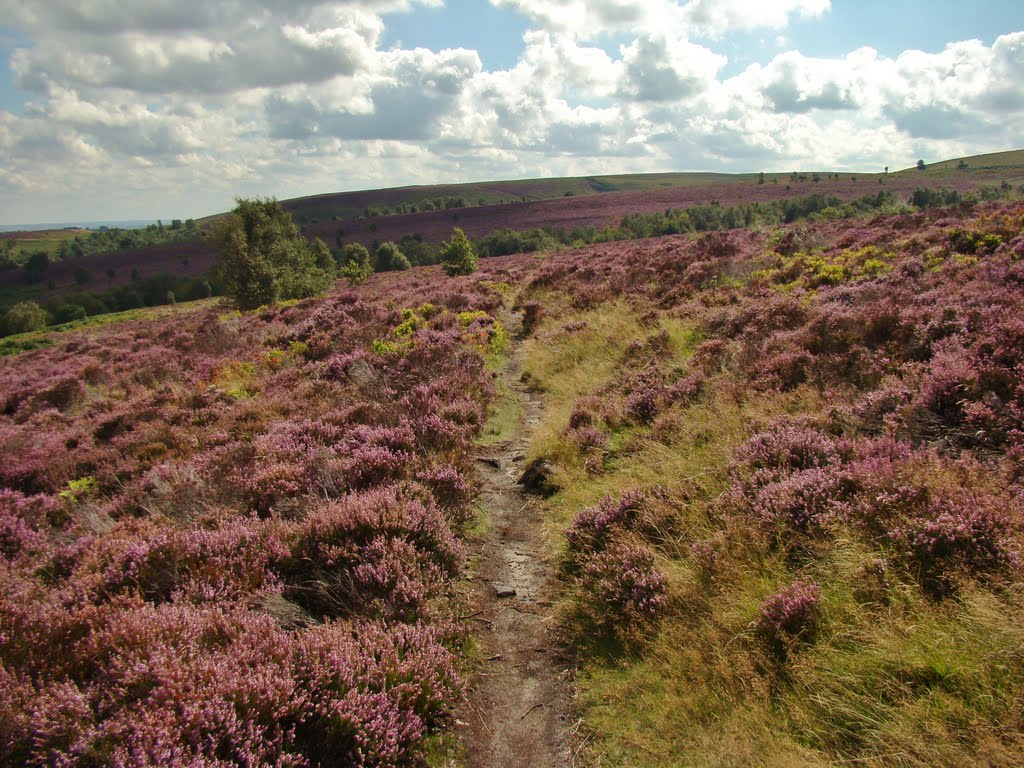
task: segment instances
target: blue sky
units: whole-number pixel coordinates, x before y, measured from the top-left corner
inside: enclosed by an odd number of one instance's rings
[[[832,2],[829,12],[814,18],[795,18],[782,33],[789,45],[810,56],[830,56],[868,45],[893,58],[908,49],[939,51],[951,42],[975,38],[990,44],[1002,33],[1024,29],[1024,4],[1018,0],[979,0],[975,2],[943,0],[854,0],[845,2]],[[400,41],[406,47],[424,47],[436,50],[458,47],[476,48],[488,69],[512,67],[523,49],[521,36],[529,27],[528,21],[510,8],[499,8],[479,0],[449,0],[442,6],[420,8],[414,13],[395,13],[384,16],[387,27],[383,42],[386,47]],[[764,30],[733,35],[722,41],[730,59],[729,72],[733,73],[777,50],[776,35]],[[618,35],[602,44],[612,52],[622,40]]]
[[[743,171],[824,168],[863,171],[910,166],[918,156],[928,160],[1024,146],[1024,3],[1005,0],[969,3],[823,0],[313,0],[285,4],[277,0],[121,0],[115,3],[83,3],[79,0],[0,0],[0,172],[0,224],[83,219],[185,218],[227,209],[236,195],[289,196],[413,183],[596,173],[702,170]]]

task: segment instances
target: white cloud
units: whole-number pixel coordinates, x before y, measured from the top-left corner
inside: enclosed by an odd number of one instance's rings
[[[699,34],[718,36],[737,29],[746,30],[761,28],[783,29],[792,16],[811,17],[819,16],[831,9],[830,0],[691,0],[685,4],[684,12],[688,21],[697,28]]]
[[[5,184],[0,193],[2,219],[51,220],[119,209],[126,218],[151,214],[194,216],[225,208],[239,194],[297,195],[346,188],[518,176],[685,169],[746,170],[808,168],[862,169],[1020,145],[1024,100],[1024,32],[1002,35],[991,46],[978,41],[955,42],[939,52],[909,51],[892,59],[866,47],[834,58],[810,57],[792,49],[725,79],[721,39],[738,30],[769,29],[782,36],[790,20],[828,12],[828,0],[491,0],[530,19],[517,64],[507,69],[486,71],[476,50],[382,49],[386,14],[440,1],[370,0],[92,0],[0,1],[0,10],[20,40],[10,62],[18,83],[33,94],[21,117],[0,111],[0,146]],[[65,214],[39,209],[59,205]]]
[[[293,89],[281,95],[271,94],[266,102],[271,137],[303,141],[315,137],[330,137],[351,140],[391,140],[422,141],[437,136],[439,119],[450,113],[466,84],[482,70],[479,54],[464,49],[440,51],[437,55],[423,48],[410,51],[393,51],[377,55],[378,62],[373,77],[363,81],[361,94],[353,94],[352,85],[341,77],[327,84]]]
[[[785,27],[792,16],[819,16],[830,9],[830,0],[689,0],[685,3],[674,0],[490,0],[495,6],[513,9],[544,29],[586,40],[617,33],[666,33],[678,36],[719,36],[733,30],[766,27],[777,29]]]
[[[662,34],[640,36],[629,45],[622,48],[624,75],[618,95],[640,101],[676,101],[692,97],[706,90],[711,86],[718,71],[726,62],[726,57],[715,54],[707,48],[692,43],[684,39],[672,39]]]
[[[383,27],[380,18],[361,7],[335,9],[325,26],[314,22],[312,12],[296,18],[283,14],[257,13],[212,21],[208,27],[174,29],[157,26],[91,34],[71,30],[30,28],[36,35],[36,45],[16,50],[10,64],[18,87],[43,92],[49,82],[88,88],[120,88],[148,94],[176,93],[217,94],[252,88],[322,81],[338,75],[351,75],[368,66]]]

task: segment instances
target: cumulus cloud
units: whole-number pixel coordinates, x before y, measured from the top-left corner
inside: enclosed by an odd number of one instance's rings
[[[653,34],[637,38],[632,44],[622,47],[623,81],[618,95],[642,101],[675,101],[692,97],[710,87],[718,71],[727,61],[725,57],[714,53],[705,47],[694,44],[684,39],[673,40],[662,34]]]
[[[965,40],[933,52],[911,51],[889,58],[868,47],[823,58],[788,50],[726,78],[723,38],[756,28],[780,37],[793,18],[813,18],[829,12],[829,0],[491,0],[493,5],[526,18],[529,24],[515,65],[487,71],[476,50],[383,49],[388,13],[409,12],[442,0],[53,0],[30,3],[0,0],[0,11],[18,39],[9,63],[17,85],[31,94],[21,116],[0,111],[0,153],[6,185],[0,192],[0,208],[16,219],[62,217],[30,213],[43,201],[75,211],[115,204],[135,216],[156,209],[179,215],[199,215],[228,206],[236,194],[300,195],[336,189],[516,176],[657,170],[738,170],[825,167],[860,169],[1018,145],[1024,108],[1024,31],[1003,35],[990,44]]]
[[[684,5],[684,14],[689,23],[694,26],[699,34],[717,36],[738,29],[747,30],[759,28],[781,29],[786,26],[792,16],[809,17],[821,16],[831,8],[830,0],[692,0]]]
[[[188,26],[176,27],[177,17],[153,15],[152,10],[112,22],[112,30],[80,31],[56,21],[53,27],[42,28],[36,15],[25,28],[36,35],[35,45],[15,51],[11,63],[16,85],[26,90],[43,91],[50,82],[90,88],[121,88],[143,93],[226,93],[249,88],[322,81],[338,75],[351,75],[367,66],[383,28],[380,18],[362,6],[339,7],[326,14],[326,6],[312,6],[303,11],[274,13],[270,8],[209,4],[222,12],[200,11]],[[113,3],[82,4],[91,10],[121,5]],[[88,30],[101,19],[94,12],[83,29]],[[79,15],[69,10],[59,18],[64,21]]]
[[[266,102],[271,137],[302,141],[315,136],[355,140],[390,140],[423,141],[438,135],[438,121],[452,111],[467,82],[482,70],[481,60],[476,52],[462,49],[441,51],[437,55],[423,48],[410,51],[394,51],[380,55],[381,62],[372,81],[366,84],[364,92],[355,99],[348,83],[340,79],[319,87],[306,87],[282,95],[272,94]]]
[[[544,29],[588,40],[609,34],[669,32],[678,36],[718,36],[737,29],[752,29],[762,27],[783,28],[793,15],[818,16],[830,9],[830,0],[690,0],[684,3],[673,0],[490,0],[496,6],[514,9]]]

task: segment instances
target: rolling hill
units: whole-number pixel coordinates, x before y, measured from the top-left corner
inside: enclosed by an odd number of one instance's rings
[[[616,226],[626,214],[656,212],[716,201],[724,205],[759,202],[819,193],[849,200],[885,189],[905,199],[918,187],[948,187],[965,194],[983,187],[1007,184],[1015,188],[1024,182],[1024,149],[934,162],[922,171],[913,167],[889,173],[837,173],[830,171],[794,171],[762,174],[678,173],[630,174],[414,186],[324,194],[281,201],[309,237],[320,237],[332,247],[355,241],[370,247],[375,243],[400,240],[404,235],[419,235],[424,241],[436,243],[448,238],[455,225],[477,239],[503,227],[513,229],[595,227]],[[95,275],[91,289],[123,286],[136,278],[168,273],[181,277],[195,277],[212,268],[217,254],[199,239],[190,242],[117,251],[52,265],[46,284],[29,285],[18,269],[1,273],[3,304],[30,298],[41,301],[76,290],[73,271],[80,267]],[[466,207],[366,216],[366,209],[402,208],[445,198],[464,198]],[[12,233],[5,236],[24,248],[41,233]],[[200,227],[223,213],[197,221]]]

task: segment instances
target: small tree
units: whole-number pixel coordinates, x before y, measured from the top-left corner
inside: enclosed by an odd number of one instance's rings
[[[352,243],[345,246],[341,252],[340,267],[340,274],[347,279],[354,285],[360,284],[368,277],[373,274],[374,269],[369,252],[362,244]]]
[[[921,170],[922,171],[926,169],[926,165],[923,159],[919,159],[916,164],[916,166],[917,170]]]
[[[4,335],[10,335],[41,330],[47,325],[47,314],[37,303],[30,301],[26,301],[14,305],[8,309],[3,318],[2,328]]]
[[[32,283],[41,282],[50,264],[49,255],[43,251],[35,251],[28,259],[23,267],[26,281]]]
[[[409,269],[411,265],[407,257],[403,254],[398,245],[393,242],[383,242],[376,250],[374,267],[375,271],[379,272]]]
[[[451,240],[443,244],[440,253],[440,262],[448,276],[467,275],[475,271],[477,267],[477,256],[472,244],[461,228],[455,227]]]
[[[319,240],[312,243],[304,238],[288,213],[272,198],[250,200],[238,198],[236,207],[231,214],[215,222],[206,238],[221,250],[219,273],[224,285],[224,292],[243,309],[251,309],[283,299],[304,298],[318,294],[326,288],[332,276],[333,260],[327,247]]]

